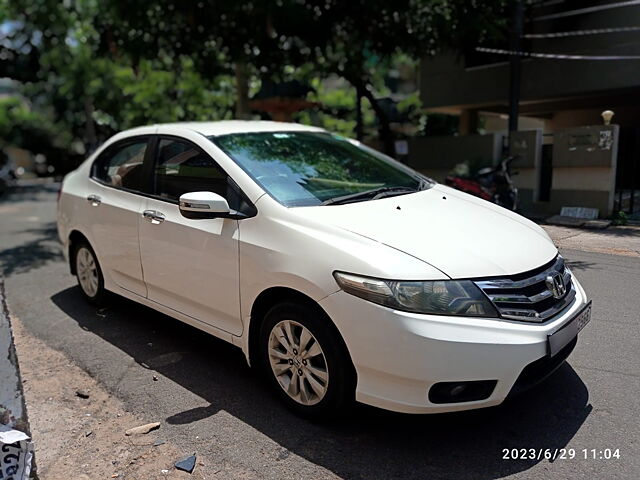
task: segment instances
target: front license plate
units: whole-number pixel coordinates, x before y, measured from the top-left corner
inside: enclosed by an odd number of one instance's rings
[[[590,320],[591,316],[591,300],[572,319],[555,332],[548,336],[548,343],[549,355],[553,356],[559,352],[565,346],[583,329]]]

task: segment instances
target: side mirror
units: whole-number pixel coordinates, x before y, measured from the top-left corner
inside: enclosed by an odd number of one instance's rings
[[[195,219],[210,219],[229,216],[231,212],[227,201],[221,196],[215,193],[206,191],[191,192],[181,195],[179,199],[179,206],[181,214],[186,218]]]

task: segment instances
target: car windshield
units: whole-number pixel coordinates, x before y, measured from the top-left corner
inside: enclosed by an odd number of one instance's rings
[[[287,207],[347,203],[409,193],[431,187],[431,182],[410,169],[368,147],[358,145],[340,136],[319,132],[256,132],[209,137],[255,180],[260,186],[279,202]]]

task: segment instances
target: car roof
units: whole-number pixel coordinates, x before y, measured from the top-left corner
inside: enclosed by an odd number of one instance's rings
[[[154,125],[150,127],[139,127],[135,129],[127,130],[128,134],[139,133],[148,133],[149,128],[157,128],[160,133],[164,128],[181,129],[197,132],[205,136],[217,136],[236,133],[265,132],[286,131],[298,131],[325,132],[321,128],[294,123],[290,123],[270,121],[224,120],[226,121],[198,122],[182,122],[159,124]]]

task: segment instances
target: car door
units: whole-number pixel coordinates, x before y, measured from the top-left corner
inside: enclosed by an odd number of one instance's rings
[[[146,296],[147,292],[142,273],[141,259],[138,238],[139,218],[144,199],[140,192],[145,189],[144,161],[149,151],[150,136],[128,138],[118,142],[105,150],[92,165],[90,182],[86,199],[87,218],[91,231],[92,242],[104,273],[118,286],[140,296]]]
[[[228,198],[228,177],[211,156],[187,139],[167,136],[158,138],[154,156],[152,196],[145,200],[144,212],[140,222],[139,234],[142,264],[149,299],[198,320],[236,335],[242,334],[239,300],[239,258],[238,221],[233,219],[187,219],[181,215],[178,205],[179,196],[184,193],[196,191],[211,191]]]

